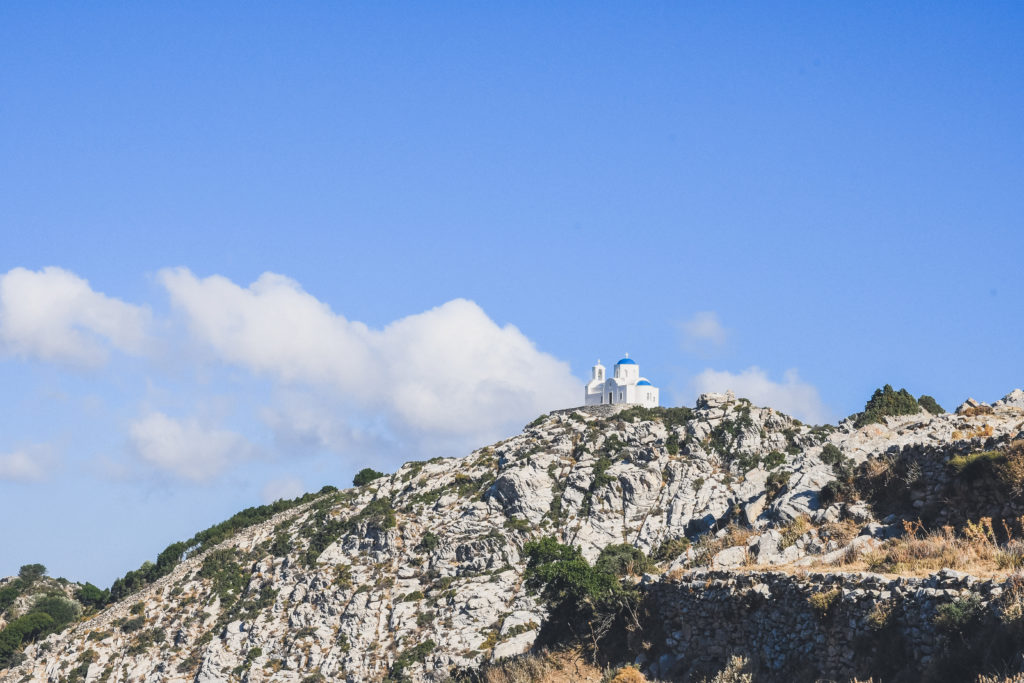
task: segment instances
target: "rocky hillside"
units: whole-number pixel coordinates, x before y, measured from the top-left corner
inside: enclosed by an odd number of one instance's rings
[[[359,487],[313,497],[188,558],[174,557],[166,575],[62,632],[25,646],[20,664],[0,673],[0,681],[292,681],[435,680],[531,649],[549,612],[524,582],[526,541],[548,535],[575,547],[591,562],[609,545],[629,544],[657,562],[643,582],[679,581],[680,572],[697,568],[796,567],[843,562],[883,546],[885,539],[904,533],[904,522],[932,503],[927,490],[918,497],[892,495],[893,478],[884,476],[905,453],[927,451],[954,476],[963,472],[952,459],[979,453],[1000,453],[1024,433],[1024,393],[1016,391],[991,406],[967,403],[954,415],[913,408],[898,416],[847,419],[836,426],[811,426],[728,394],[703,394],[694,409],[582,408],[543,415],[519,435],[458,458],[413,462]],[[1016,513],[1019,492],[1009,491],[999,503],[1001,512]],[[899,485],[907,489],[920,480],[921,471]],[[985,460],[1000,468],[1003,455]]]

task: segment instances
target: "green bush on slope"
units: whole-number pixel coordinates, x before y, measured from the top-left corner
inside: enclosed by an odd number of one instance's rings
[[[904,387],[897,391],[887,383],[883,388],[877,389],[866,403],[864,411],[857,414],[854,419],[854,426],[859,428],[868,424],[884,422],[884,417],[917,414],[921,408],[918,402]]]
[[[648,569],[649,561],[642,551],[625,544],[612,545],[605,548],[592,566],[577,548],[559,543],[553,536],[546,536],[524,544],[523,552],[528,561],[524,579],[526,587],[537,592],[550,611],[550,616],[543,629],[542,638],[561,640],[568,633],[572,639],[590,647],[595,656],[598,644],[611,633],[616,624],[636,622],[641,595],[634,583],[622,577],[639,573]]]

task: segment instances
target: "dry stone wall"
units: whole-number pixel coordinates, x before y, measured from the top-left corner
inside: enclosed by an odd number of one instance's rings
[[[646,663],[651,674],[664,680],[697,680],[724,667],[732,655],[747,657],[758,681],[877,680],[973,680],[973,676],[957,679],[958,672],[983,668],[986,653],[977,651],[976,637],[985,638],[988,644],[1019,637],[1014,608],[1003,599],[1006,584],[945,569],[927,578],[889,577],[865,573],[842,573],[794,575],[778,572],[739,572],[695,570],[674,579],[649,580],[647,585],[653,642],[657,642]],[[944,611],[960,616],[952,621]]]

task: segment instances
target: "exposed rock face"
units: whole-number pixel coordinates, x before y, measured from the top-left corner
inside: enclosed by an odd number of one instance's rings
[[[25,649],[26,662],[0,675],[0,681],[59,681],[78,665],[88,671],[86,681],[245,681],[372,680],[400,672],[416,680],[443,678],[453,668],[522,652],[532,645],[546,612],[523,587],[523,543],[546,533],[579,547],[591,561],[609,544],[628,543],[654,555],[685,536],[697,544],[663,559],[674,567],[790,564],[810,554],[847,552],[847,547],[810,529],[784,537],[777,528],[806,516],[822,522],[849,518],[866,525],[857,547],[880,542],[888,527],[875,523],[864,505],[821,506],[820,489],[836,476],[820,456],[826,443],[837,446],[856,462],[882,457],[888,450],[953,443],[955,431],[968,448],[1017,436],[1024,413],[1016,392],[981,414],[934,416],[922,413],[856,429],[846,420],[837,427],[809,427],[769,408],[761,408],[727,394],[701,395],[693,412],[680,410],[657,418],[616,406],[560,411],[534,423],[521,434],[461,458],[412,463],[363,487],[330,494],[239,533],[209,553],[183,561],[167,576],[89,620]],[[722,537],[731,522],[748,523],[752,535],[735,545],[705,554],[698,539]],[[140,604],[144,619],[140,625],[131,607]]]

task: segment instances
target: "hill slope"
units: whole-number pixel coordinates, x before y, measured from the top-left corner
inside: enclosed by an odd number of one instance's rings
[[[855,428],[853,419],[836,426],[812,427],[730,395],[702,395],[695,409],[575,409],[544,416],[516,436],[461,458],[414,462],[358,488],[328,492],[236,533],[215,547],[177,563],[169,573],[93,617],[24,650],[25,661],[0,675],[0,681],[294,681],[446,678],[452,671],[528,650],[548,613],[524,585],[523,543],[546,534],[579,548],[591,562],[608,545],[627,543],[660,561],[662,568],[763,566],[788,566],[856,555],[898,532],[897,517],[913,518],[916,500],[895,498],[883,485],[862,487],[861,494],[893,515],[884,525],[836,478],[878,483],[878,462],[895,462],[898,453],[940,449],[944,458],[1000,447],[1019,437],[1024,421],[1024,395],[1018,391],[990,407],[938,415],[920,411]]]

